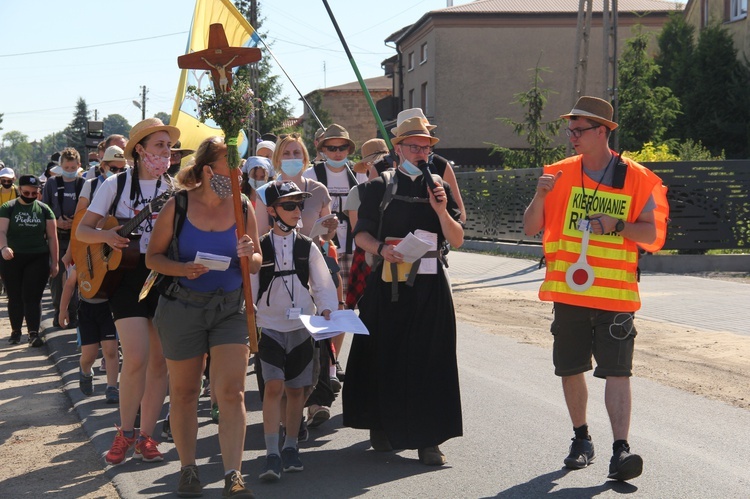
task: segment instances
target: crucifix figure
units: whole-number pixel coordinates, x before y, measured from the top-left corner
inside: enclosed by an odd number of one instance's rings
[[[226,91],[231,87],[232,79],[232,73],[231,68],[259,61],[261,57],[261,52],[258,48],[238,47],[229,47],[222,23],[210,24],[209,33],[208,48],[203,50],[184,55],[178,57],[178,66],[182,69],[203,69],[211,72],[214,89],[216,93]]]

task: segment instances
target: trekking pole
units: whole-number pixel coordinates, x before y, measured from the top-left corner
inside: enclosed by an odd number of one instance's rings
[[[361,87],[372,112],[374,116],[380,131],[383,138],[386,142],[389,149],[393,150],[389,135],[386,130],[373,101],[369,91],[364,82],[347,44],[327,0],[323,0],[323,3],[327,11],[337,33]]]
[[[315,112],[313,108],[305,98],[294,82],[266,43],[260,35],[258,38],[271,56],[278,65],[287,78],[299,95],[301,99],[304,103],[321,128],[325,129],[326,128]]]

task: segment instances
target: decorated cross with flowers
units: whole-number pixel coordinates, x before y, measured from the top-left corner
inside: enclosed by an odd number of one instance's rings
[[[232,68],[258,61],[262,58],[258,48],[230,47],[222,24],[210,24],[208,48],[178,57],[178,66],[183,69],[202,69],[211,71],[214,90],[202,90],[192,86],[188,88],[188,92],[196,96],[200,103],[199,118],[203,123],[208,119],[214,120],[224,132],[227,149],[228,166],[232,171],[231,180],[234,210],[238,237],[245,233],[245,214],[243,213],[239,180],[236,170],[239,166],[238,138],[242,130],[249,127],[253,111],[253,93],[248,82],[239,78],[233,81]],[[251,352],[257,352],[258,348],[254,310],[249,275],[249,257],[244,257],[240,260],[242,275]]]

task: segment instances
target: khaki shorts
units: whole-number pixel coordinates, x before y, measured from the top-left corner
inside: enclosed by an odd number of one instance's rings
[[[173,300],[160,297],[154,318],[154,323],[158,330],[165,358],[176,361],[190,359],[207,353],[215,346],[227,344],[248,345],[248,330],[242,288],[225,295],[218,293],[191,293]]]
[[[550,329],[554,337],[553,358],[556,376],[570,376],[592,370],[592,355],[596,362],[595,376],[601,378],[612,376],[632,377],[632,365],[635,337],[637,333],[633,321],[634,313],[615,312],[555,303],[554,308],[554,319]]]

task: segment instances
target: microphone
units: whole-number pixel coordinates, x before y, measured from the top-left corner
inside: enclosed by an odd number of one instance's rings
[[[431,173],[430,168],[430,163],[423,160],[420,160],[416,166],[421,170],[426,180],[428,187],[432,192],[437,187]]]

